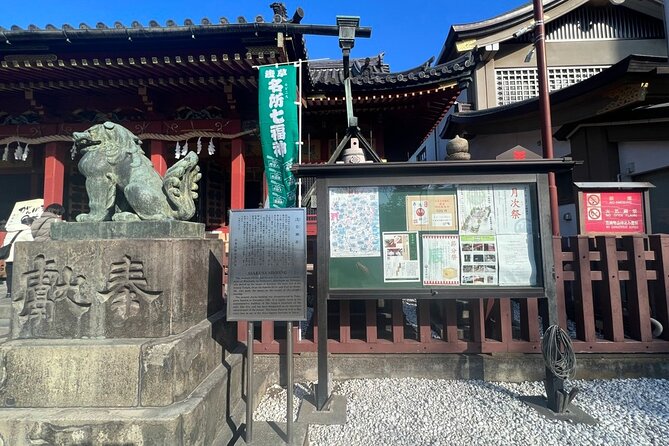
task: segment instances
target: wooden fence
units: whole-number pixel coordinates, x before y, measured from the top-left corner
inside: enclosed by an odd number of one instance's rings
[[[619,353],[652,352],[669,352],[669,234],[615,237],[611,236],[554,238],[555,270],[560,325],[571,334],[575,352]],[[547,306],[541,299],[498,298],[469,300],[386,300],[332,301],[328,303],[328,332],[329,351],[333,353],[452,353],[539,352],[542,331],[547,327]],[[285,338],[285,324],[272,321],[256,323],[254,350],[258,353],[278,353]],[[293,328],[294,352],[317,352],[318,329],[316,301],[314,297],[309,321]],[[238,341],[246,342],[247,324],[240,321],[237,328]],[[661,335],[653,338],[651,317],[665,328]],[[316,276],[310,276],[310,288],[315,289]]]

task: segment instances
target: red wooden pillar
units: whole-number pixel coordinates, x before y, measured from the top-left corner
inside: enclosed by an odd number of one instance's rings
[[[245,205],[245,160],[243,152],[243,142],[241,138],[236,138],[232,140],[231,159],[231,209],[244,209]]]
[[[243,142],[241,138],[236,138],[232,140],[231,147],[231,192],[230,205],[231,209],[244,209],[245,205],[245,160],[243,152]],[[242,321],[238,321],[237,326],[237,338],[239,342],[247,342],[247,332],[248,322]],[[236,128],[228,130],[232,132],[239,130],[239,122],[237,122]]]
[[[43,197],[45,206],[54,203],[63,203],[64,193],[64,182],[65,172],[64,168],[65,162],[65,150],[63,147],[59,148],[57,142],[52,142],[45,145],[44,176]]]
[[[150,140],[150,153],[151,161],[153,165],[155,170],[163,177],[167,169],[167,145],[166,141],[154,140]]]

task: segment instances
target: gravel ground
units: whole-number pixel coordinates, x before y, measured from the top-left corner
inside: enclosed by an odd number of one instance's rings
[[[347,424],[342,426],[309,426],[309,444],[322,446],[333,445],[547,445],[669,445],[669,380],[648,379],[618,380],[570,381],[566,388],[578,387],[580,391],[574,401],[578,407],[599,421],[599,425],[593,426],[545,419],[534,410],[518,399],[519,396],[544,395],[544,388],[542,382],[502,383],[477,381],[433,380],[406,378],[402,379],[372,379],[335,382],[333,392],[347,397]],[[255,413],[254,420],[286,421],[286,390],[274,385],[266,394]],[[295,385],[294,402],[295,413],[305,395],[311,393],[312,383]]]

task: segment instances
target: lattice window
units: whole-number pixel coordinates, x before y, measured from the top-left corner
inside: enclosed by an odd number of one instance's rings
[[[516,68],[512,69],[503,69],[495,70],[496,86],[497,105],[504,105],[532,98],[538,96],[538,81],[536,68]],[[590,77],[604,70],[607,66],[590,66],[586,67],[554,67],[548,69],[549,85],[549,90],[552,91],[567,87]]]

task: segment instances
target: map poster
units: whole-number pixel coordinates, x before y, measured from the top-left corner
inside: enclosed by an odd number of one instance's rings
[[[499,267],[499,285],[504,286],[533,286],[537,284],[537,269],[533,247],[532,236],[528,234],[506,234],[502,235],[497,235],[497,240]]]
[[[412,231],[455,231],[458,229],[457,220],[457,212],[456,195],[453,193],[450,194],[432,195],[427,196],[423,195],[406,195],[406,210],[407,230]]]
[[[497,234],[526,234],[532,232],[532,221],[529,201],[530,199],[530,192],[529,185],[523,184],[502,184],[494,186],[495,218],[497,225]]]
[[[458,209],[460,232],[462,234],[494,234],[495,227],[494,222],[494,207],[493,190],[492,185],[477,186],[467,185],[459,186],[457,193],[458,199]]]
[[[420,266],[418,248],[418,236],[417,232],[383,232],[383,253],[384,275],[384,282],[420,282]]]
[[[422,234],[423,272],[423,285],[428,286],[440,286],[459,285],[460,281],[459,239],[458,235],[437,234]]]
[[[329,189],[330,244],[330,257],[334,258],[357,257],[379,257],[381,253],[381,245],[379,225],[379,195],[377,187],[338,187]]]
[[[495,235],[466,236],[460,236],[461,260],[462,267],[461,280],[461,285],[498,285],[498,255],[496,239]]]

